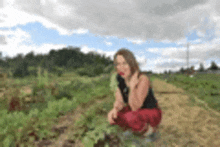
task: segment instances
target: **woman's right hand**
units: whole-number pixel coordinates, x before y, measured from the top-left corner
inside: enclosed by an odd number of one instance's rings
[[[114,107],[108,114],[108,120],[110,124],[112,124],[116,122],[113,120],[117,118],[117,111]]]

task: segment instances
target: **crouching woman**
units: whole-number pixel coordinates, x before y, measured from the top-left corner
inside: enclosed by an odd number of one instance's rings
[[[114,60],[115,68],[117,72],[117,77],[118,85],[117,89],[115,93],[115,101],[113,109],[108,113],[108,120],[110,124],[114,125],[118,125],[125,130],[129,129],[134,133],[141,134],[141,135],[149,131],[150,125],[154,133],[158,130],[158,126],[161,121],[162,114],[161,110],[158,106],[157,101],[154,97],[150,81],[146,75],[140,72],[139,67],[133,53],[126,49],[120,49],[114,56]]]

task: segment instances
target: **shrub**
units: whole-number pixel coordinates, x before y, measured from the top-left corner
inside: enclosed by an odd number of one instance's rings
[[[24,61],[22,62],[20,62],[16,68],[13,74],[13,77],[20,77],[21,78],[29,75],[28,67],[28,63]]]
[[[114,66],[113,65],[109,65],[106,67],[104,67],[104,73],[111,73],[111,72],[114,68]]]
[[[55,99],[58,100],[59,100],[65,97],[68,99],[71,99],[73,97],[68,89],[62,88],[60,88],[58,95],[55,95]]]
[[[36,67],[31,66],[29,67],[28,68],[29,74],[34,76],[37,77],[37,71],[38,71]]]
[[[64,71],[64,69],[60,67],[54,66],[50,68],[49,71],[55,74],[59,77],[61,77],[63,75]]]

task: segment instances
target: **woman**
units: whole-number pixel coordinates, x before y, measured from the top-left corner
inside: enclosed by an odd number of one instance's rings
[[[157,104],[157,101],[154,96],[148,77],[140,72],[139,67],[133,54],[129,50],[125,49],[120,49],[114,56],[114,60],[115,68],[117,72],[117,77],[118,85],[117,89],[115,93],[115,98],[116,98],[113,109],[108,113],[108,121],[112,124],[118,125],[126,130],[131,128],[134,133],[143,134],[148,131],[149,125],[153,128],[153,132],[156,132],[159,124],[161,120],[161,111]]]

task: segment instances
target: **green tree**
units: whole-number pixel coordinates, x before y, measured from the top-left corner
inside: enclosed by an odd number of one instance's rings
[[[13,74],[13,77],[24,77],[28,75],[29,75],[28,67],[28,63],[25,61],[20,61],[20,63],[18,63],[18,65],[15,70]]]
[[[183,67],[181,67],[180,72],[181,73],[183,74],[185,71]]]
[[[217,70],[218,68],[217,64],[213,61],[212,60],[211,65],[209,69],[212,70]]]
[[[199,71],[201,72],[205,71],[205,69],[202,63],[200,63]]]
[[[28,64],[28,66],[36,66],[37,64],[34,54],[33,50],[32,52],[29,53],[25,55],[24,59]]]

